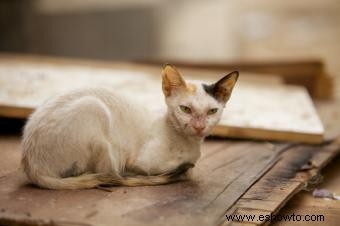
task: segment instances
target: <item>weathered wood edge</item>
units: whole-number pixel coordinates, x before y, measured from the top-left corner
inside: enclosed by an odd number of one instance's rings
[[[323,133],[318,134],[308,133],[302,133],[286,131],[277,131],[258,128],[247,128],[247,131],[241,128],[232,126],[217,126],[212,130],[212,135],[219,136],[225,136],[233,138],[247,138],[251,137],[254,139],[258,139],[262,140],[264,139],[268,139],[268,134],[270,134],[272,140],[279,141],[302,142],[309,144],[320,144],[324,141]]]
[[[331,142],[325,142],[324,147],[320,147],[316,154],[313,155],[307,162],[310,163],[311,169],[307,170],[303,170],[297,171],[294,177],[286,182],[292,186],[292,190],[284,196],[281,197],[284,198],[278,201],[276,200],[277,204],[274,208],[269,211],[261,209],[253,209],[251,208],[247,209],[246,213],[242,213],[242,208],[240,204],[244,199],[244,197],[254,189],[256,185],[262,183],[262,181],[266,180],[270,181],[272,170],[265,175],[246,192],[235,204],[231,209],[226,212],[226,214],[231,215],[236,213],[239,214],[251,214],[251,212],[264,215],[268,214],[277,214],[282,207],[296,194],[302,190],[308,187],[309,183],[313,183],[318,182],[318,177],[322,168],[324,167],[333,159],[340,153],[340,136]],[[268,225],[272,222],[269,221],[257,222],[249,222],[245,221],[241,222],[234,222],[223,220],[220,226],[237,226],[246,225],[251,226],[264,225]],[[261,200],[255,200],[253,201],[261,202],[272,201],[263,199]],[[284,151],[294,151],[295,147],[294,146]],[[277,169],[280,166],[276,165],[273,168],[273,170]]]

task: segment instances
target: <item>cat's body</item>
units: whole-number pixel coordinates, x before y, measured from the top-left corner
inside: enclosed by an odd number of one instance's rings
[[[192,84],[190,89],[182,79],[183,84],[177,84],[180,75],[175,75],[177,71],[168,66],[163,72],[163,89],[168,107],[167,113],[161,116],[115,92],[103,88],[78,90],[58,97],[47,102],[31,116],[24,130],[22,163],[25,171],[30,181],[39,186],[52,189],[71,189],[90,188],[102,185],[125,185],[129,186],[163,184],[178,180],[183,177],[179,175],[193,166],[200,156],[200,146],[204,137],[219,119],[222,111],[216,112],[216,118],[210,119],[210,125],[205,117],[205,125],[202,124],[203,113],[212,108],[224,106],[223,102],[219,102],[201,86]],[[189,117],[188,111],[183,116],[182,105],[185,102],[197,110],[197,115],[194,120],[184,117]],[[202,94],[204,98],[204,111],[199,112],[201,102]],[[189,126],[193,123],[194,129]],[[194,118],[193,112],[190,117]],[[231,88],[235,85],[236,79]]]

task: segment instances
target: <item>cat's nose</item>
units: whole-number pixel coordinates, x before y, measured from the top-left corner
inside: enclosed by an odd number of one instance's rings
[[[200,133],[204,130],[206,126],[205,119],[202,117],[199,117],[195,118],[191,121],[193,129],[198,133]]]
[[[200,132],[204,130],[205,129],[205,125],[201,124],[195,124],[197,125],[193,125],[193,128],[198,132]]]

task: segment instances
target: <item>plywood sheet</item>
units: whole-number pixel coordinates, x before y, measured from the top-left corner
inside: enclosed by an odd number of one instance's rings
[[[4,60],[0,61],[0,115],[10,117],[26,117],[38,106],[48,98],[73,89],[91,86],[107,86],[128,96],[132,96],[155,110],[164,111],[165,106],[161,90],[159,73],[162,68],[153,68],[149,70],[134,64],[122,67],[96,67],[79,64],[57,64],[48,62]],[[312,101],[304,87],[282,85],[277,82],[270,81],[270,85],[262,80],[257,81],[244,79],[241,74],[239,82],[226,109],[218,126],[213,130],[213,135],[227,137],[298,141],[309,143],[320,143],[323,138],[324,129],[315,110]],[[195,73],[189,75],[183,74],[187,78],[196,78]],[[206,79],[206,82],[213,82],[217,77]],[[197,75],[203,73],[197,70]]]

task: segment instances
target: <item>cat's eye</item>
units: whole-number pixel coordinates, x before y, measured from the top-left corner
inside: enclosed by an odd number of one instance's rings
[[[209,115],[215,114],[218,110],[218,108],[211,108],[213,109],[209,109],[207,113]]]
[[[191,108],[187,106],[184,105],[180,105],[181,112],[182,110],[184,113],[191,114]]]

